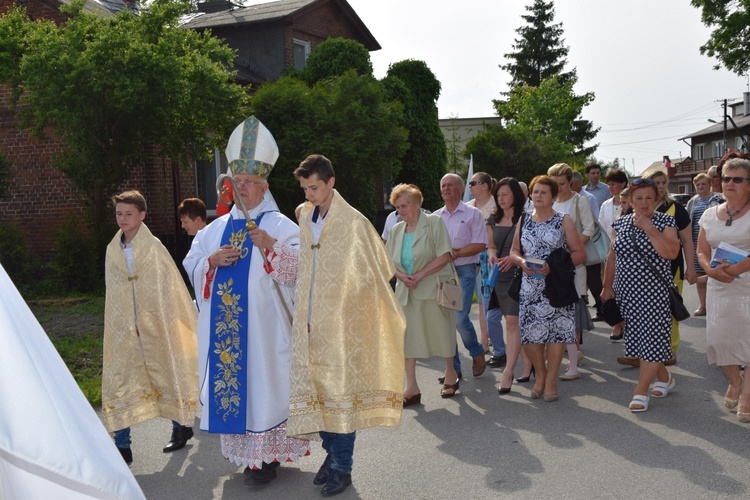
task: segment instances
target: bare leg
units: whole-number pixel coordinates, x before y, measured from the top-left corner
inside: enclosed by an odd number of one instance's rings
[[[566,344],[552,343],[547,345],[547,353],[548,371],[545,375],[546,379],[545,386],[545,395],[557,395],[557,374],[566,348]]]
[[[411,397],[416,395],[420,393],[416,378],[416,358],[406,358],[405,361],[406,387],[404,391],[404,397]]]
[[[664,382],[669,381],[669,375],[667,370],[663,363],[659,362],[652,362],[641,360],[639,371],[639,380],[633,392],[633,395],[649,396],[649,388],[655,377]]]
[[[446,369],[444,374],[445,378],[445,385],[454,385],[458,380],[458,376],[453,365],[453,356],[448,358],[444,358],[446,366]]]
[[[725,401],[725,406],[730,409],[734,407],[734,403],[728,404],[730,402],[738,400],[743,390],[743,379],[738,365],[730,365],[721,367],[729,383],[729,385],[725,393],[724,399]],[[747,384],[750,388],[750,384]]]
[[[506,316],[506,329],[507,333],[506,348],[507,362],[501,378],[500,387],[505,388],[511,387],[514,376],[513,372],[519,356],[521,352],[521,342],[518,316]],[[525,363],[524,364],[524,371],[526,370]]]
[[[546,364],[544,358],[545,344],[524,344],[523,349],[534,367],[536,375],[536,380],[533,389],[536,393],[540,394],[544,392],[547,372]]]
[[[705,311],[706,307],[706,301],[707,279],[707,275],[699,275],[696,284],[697,291],[699,299],[700,306],[698,310]]]

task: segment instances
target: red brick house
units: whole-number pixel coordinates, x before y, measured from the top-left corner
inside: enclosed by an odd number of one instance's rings
[[[189,16],[184,25],[185,29],[211,30],[214,35],[224,40],[239,53],[234,63],[239,83],[255,85],[277,79],[287,66],[303,67],[308,53],[328,37],[343,37],[357,40],[370,50],[381,48],[346,0],[281,0],[239,8],[227,0],[210,0],[199,5],[198,12]],[[0,200],[0,222],[17,222],[27,231],[32,250],[44,257],[51,256],[54,230],[69,216],[83,217],[82,196],[63,174],[54,167],[53,160],[61,146],[53,140],[43,141],[31,137],[29,131],[21,130],[7,103],[8,89],[0,87],[0,149],[12,163],[13,175],[10,199]],[[169,160],[155,156],[135,169],[123,188],[141,189],[150,204],[146,224],[179,258],[187,251],[188,239],[180,229],[175,208],[184,197],[199,196],[211,207],[215,206],[214,182],[218,174],[227,168],[221,152],[217,151],[214,158],[184,168]],[[59,12],[59,5],[70,0],[0,0],[0,15],[13,5],[23,5],[33,19],[44,18],[64,22],[65,16]],[[128,6],[123,0],[88,0],[86,10],[107,16]]]

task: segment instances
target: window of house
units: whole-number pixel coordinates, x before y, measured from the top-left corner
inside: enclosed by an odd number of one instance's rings
[[[724,141],[714,141],[712,144],[712,157],[719,158],[723,156],[724,156],[725,152]]]
[[[705,159],[705,157],[704,144],[697,144],[694,146],[695,152],[694,150],[694,155],[696,160],[701,160]]]
[[[209,216],[216,216],[215,208],[217,203],[216,182],[219,175],[227,172],[227,161],[225,155],[216,148],[212,158],[196,161],[196,174],[197,194],[199,198],[205,202]]]
[[[299,70],[303,70],[306,64],[307,57],[309,56],[311,49],[311,45],[309,41],[306,41],[297,39],[293,39],[294,67]]]

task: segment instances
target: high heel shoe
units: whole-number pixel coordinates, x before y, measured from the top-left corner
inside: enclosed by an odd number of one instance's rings
[[[403,408],[413,405],[421,404],[421,393],[416,394],[410,397],[404,397],[403,400]]]
[[[520,377],[516,379],[516,382],[521,383],[525,383],[530,381],[531,376],[535,376],[535,370],[533,366],[532,368],[529,375],[525,377]]]
[[[498,391],[498,394],[502,395],[505,394],[510,393],[511,391],[513,380],[512,378],[511,380],[511,384],[509,387],[505,388],[501,386],[501,385],[497,387]]]
[[[537,391],[538,390],[532,388],[531,393],[531,399],[541,399],[544,393],[544,389]]]

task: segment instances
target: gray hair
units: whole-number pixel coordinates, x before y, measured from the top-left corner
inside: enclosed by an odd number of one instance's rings
[[[750,162],[746,159],[738,158],[734,158],[727,161],[723,166],[722,171],[723,176],[727,170],[744,169],[746,176],[750,177]]]
[[[579,183],[583,184],[582,180],[582,176],[580,173],[580,172],[574,170],[572,174],[572,180]]]

